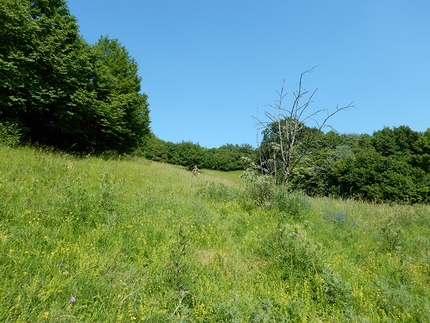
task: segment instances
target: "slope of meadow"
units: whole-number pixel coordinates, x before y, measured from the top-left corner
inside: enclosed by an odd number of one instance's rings
[[[0,148],[0,321],[5,322],[353,322],[428,322],[430,318],[430,210],[428,206],[390,206],[326,199],[307,199],[299,194],[292,194],[273,207],[256,207],[235,173],[203,172],[195,177],[182,168],[140,159],[108,160],[92,157],[79,159],[29,148]]]

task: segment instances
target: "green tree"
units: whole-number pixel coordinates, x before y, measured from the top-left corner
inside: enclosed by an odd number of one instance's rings
[[[398,127],[395,127],[392,129],[385,127],[381,130],[374,132],[371,140],[372,144],[376,151],[380,153],[384,156],[390,156],[394,155],[401,156],[405,156],[410,154],[413,148],[413,145],[419,137],[418,133],[412,130],[407,126],[402,126]]]
[[[413,151],[409,159],[410,164],[423,170],[428,173],[430,173],[430,128],[428,128],[423,134],[419,136],[419,137],[413,145]]]
[[[149,112],[146,94],[140,93],[140,87],[141,77],[138,76],[138,66],[134,59],[129,54],[125,47],[120,44],[118,40],[114,39],[112,40],[107,37],[101,37],[98,42],[92,49],[94,68],[94,75],[92,81],[96,95],[94,103],[97,114],[97,127],[95,130],[98,151],[111,150],[122,152],[129,152],[136,148],[143,143],[143,137],[150,135],[150,125]]]
[[[185,142],[185,141],[175,145],[175,153],[172,159],[171,159],[173,164],[181,165],[186,167],[191,170],[194,166],[198,166],[200,168],[204,167],[205,148],[201,147],[199,144],[195,144],[191,142]]]
[[[169,152],[168,146],[166,142],[160,139],[153,134],[151,134],[145,138],[145,142],[143,143],[143,147],[138,147],[140,148],[134,152],[137,154],[143,156],[151,160],[161,162],[169,162],[168,158]]]
[[[312,155],[319,147],[320,141],[318,139],[322,137],[323,133],[320,129],[307,127],[305,124],[293,118],[286,118],[286,119],[273,122],[267,125],[263,132],[263,138],[259,150],[259,165],[265,174],[275,176],[277,183],[283,183],[287,181],[290,176],[294,177],[294,173],[301,172],[311,166]]]
[[[23,0],[1,0],[0,5],[0,103],[0,122],[18,126],[23,139],[64,149],[101,152],[108,150],[119,152],[129,152],[140,145],[144,136],[150,133],[149,111],[146,95],[140,93],[140,78],[137,74],[137,65],[117,40],[110,40],[105,36],[93,47],[89,46],[79,34],[76,20],[70,13],[64,0],[41,0],[37,1]]]
[[[420,135],[418,132],[414,131],[409,127],[404,125],[401,126],[393,128],[393,134],[395,138],[396,143],[399,150],[402,154],[406,155],[411,153],[413,149],[413,145],[418,139]]]
[[[408,164],[403,160],[395,158],[382,156],[379,152],[363,151],[354,156],[343,159],[337,160],[334,164],[331,175],[331,189],[333,194],[343,197],[352,197],[379,202],[391,201],[401,203],[411,203],[424,202],[428,200],[429,187],[426,184],[426,180],[425,172]]]
[[[207,150],[205,156],[204,167],[212,169],[227,171],[239,169],[243,169],[240,160],[241,156],[239,152],[232,150],[220,148],[213,148]]]
[[[91,107],[92,94],[90,78],[91,68],[89,57],[89,47],[79,35],[76,20],[70,13],[65,2],[61,0],[26,1],[3,0],[0,4],[0,37],[2,41],[0,47],[0,121],[18,125],[24,138],[31,141],[66,148],[77,143],[81,149],[89,146],[90,140],[87,129],[93,122]]]
[[[379,131],[374,132],[371,140],[372,144],[376,151],[384,156],[389,156],[394,154],[398,149],[394,136],[391,129],[389,127],[385,127],[381,130],[377,130]]]
[[[358,144],[357,150],[375,151],[373,150],[375,150],[372,144],[372,136],[368,134],[361,134],[357,141],[357,146]]]

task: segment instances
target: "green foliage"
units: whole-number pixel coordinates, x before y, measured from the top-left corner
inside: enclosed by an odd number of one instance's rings
[[[428,173],[430,172],[430,127],[427,131],[414,142],[412,148],[414,153],[409,157],[409,161],[412,166],[417,167],[423,170]]]
[[[296,173],[306,161],[310,152],[317,147],[317,142],[316,138],[322,135],[322,131],[316,128],[307,127],[304,123],[296,119],[289,117],[279,121],[272,122],[266,126],[263,132],[263,139],[258,150],[258,163],[262,173],[273,176],[278,184],[285,184],[290,176]]]
[[[258,173],[258,166],[248,158],[243,158],[248,167],[240,176],[246,183],[246,192],[250,200],[258,206],[263,206],[274,209],[279,213],[279,218],[290,217],[298,219],[308,211],[309,204],[304,194],[298,191],[295,191],[285,185],[276,185],[271,177],[267,175],[262,175]]]
[[[335,163],[332,170],[332,180],[333,186],[338,188],[338,194],[343,197],[352,196],[358,198],[379,202],[388,201],[392,201],[400,203],[416,203],[427,201],[428,197],[429,189],[422,181],[424,177],[424,173],[418,169],[412,167],[404,161],[388,157],[385,157],[375,152],[360,152],[354,157],[341,160]]]
[[[258,173],[258,166],[252,162],[252,160],[244,156],[244,163],[248,165],[246,169],[240,176],[247,184],[247,190],[250,197],[258,206],[263,206],[269,204],[273,198],[275,192],[274,181],[270,176],[266,175],[262,175]]]
[[[201,165],[204,165],[204,149],[200,145],[189,142],[182,142],[174,146],[174,153],[172,153],[172,163],[174,164],[181,165],[187,167],[190,171],[195,165],[202,167]]]
[[[241,157],[246,156],[251,156],[254,154],[254,150],[251,146],[247,145],[235,145],[227,144],[229,145],[224,145],[218,148],[213,148],[206,151],[204,163],[205,167],[211,169],[227,171],[238,170],[243,170],[243,164],[241,161]]]
[[[141,144],[143,138],[149,134],[149,113],[147,99],[147,95],[139,93],[141,78],[137,75],[138,69],[137,64],[124,47],[116,40],[112,40],[107,37],[101,37],[96,45],[92,47],[92,52],[94,63],[94,76],[92,80],[92,84],[96,93],[96,98],[94,103],[97,113],[97,126],[95,130],[95,139],[97,143],[96,149],[100,152],[106,150],[112,150],[120,152],[130,152]]]
[[[0,121],[0,145],[4,145],[6,146],[13,147],[17,146],[20,142],[20,138],[21,136],[20,131],[17,125],[13,124],[5,123],[1,123]]]
[[[428,174],[430,157],[429,132],[421,133],[415,132],[406,126],[391,129],[386,127],[382,130],[375,132],[373,136],[365,135],[340,135],[334,132],[330,132],[316,136],[308,155],[296,168],[289,180],[291,185],[313,196],[333,196],[345,198],[354,198],[377,202],[414,203],[428,203],[430,199],[430,178]],[[264,165],[277,159],[265,159],[265,164],[259,163],[260,169],[266,170]],[[282,161],[270,164],[280,168]],[[260,148],[264,150],[267,143],[263,142]],[[278,183],[283,181],[276,179]]]
[[[140,79],[137,75],[137,66],[125,50],[118,42],[102,38],[98,44],[92,48],[80,37],[76,19],[70,14],[65,0],[27,1],[15,1],[5,0],[0,2],[0,37],[2,41],[0,48],[0,121],[4,123],[16,124],[25,141],[47,145],[62,149],[83,152],[101,152],[114,149],[118,153],[129,152],[140,144],[143,136],[149,133],[149,123],[147,97],[140,93]]]
[[[402,126],[391,129],[385,126],[383,130],[374,132],[372,139],[372,144],[377,152],[384,156],[399,155],[401,156],[410,154],[412,146],[419,137],[419,133],[412,131],[408,126]]]
[[[91,113],[83,114],[90,106],[91,96],[89,77],[91,73],[88,46],[78,34],[78,27],[74,17],[69,13],[66,3],[60,0],[39,2],[25,1],[2,1],[0,8],[1,24],[0,28],[4,44],[0,49],[0,56],[2,72],[1,82],[3,89],[0,96],[0,118],[5,121],[17,124],[20,128],[25,140],[67,148],[79,141],[85,148],[88,143],[85,137],[86,127],[92,120]]]
[[[290,217],[295,219],[299,219],[305,217],[309,210],[310,204],[305,195],[301,192],[297,191],[293,191],[284,186],[278,186],[275,191],[272,202],[272,207],[274,207],[282,214],[286,217]]]
[[[229,144],[216,148],[207,149],[191,142],[183,142],[175,144],[171,142],[166,142],[151,134],[145,141],[142,147],[134,152],[134,154],[142,156],[154,161],[159,161],[184,166],[191,170],[196,165],[200,168],[225,171],[244,170],[244,164],[242,160],[243,156],[253,157],[255,153],[254,149],[249,145],[233,145]]]
[[[389,156],[395,154],[398,150],[395,139],[390,128],[386,127],[383,130],[377,131],[373,134],[372,139],[372,144],[376,151],[379,153],[383,156]]]
[[[169,159],[169,148],[166,142],[160,139],[151,133],[150,135],[146,137],[144,143],[133,152],[133,154],[139,156],[143,156],[148,159],[153,161],[162,162],[167,162]]]
[[[226,185],[222,183],[216,183],[209,181],[198,190],[198,195],[207,197],[214,201],[222,203],[223,202],[228,202],[240,197],[240,192],[234,187]]]

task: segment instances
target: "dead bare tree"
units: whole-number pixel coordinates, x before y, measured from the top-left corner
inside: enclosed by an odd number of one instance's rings
[[[331,118],[341,111],[349,109],[354,107],[353,103],[341,107],[337,106],[334,112],[329,112],[328,109],[319,109],[312,112],[309,108],[317,91],[310,92],[303,87],[303,79],[305,75],[313,71],[314,67],[300,74],[297,90],[294,94],[294,100],[291,108],[285,108],[283,104],[287,94],[284,91],[284,80],[280,91],[276,91],[279,97],[275,104],[268,106],[274,109],[275,113],[267,111],[264,114],[269,121],[264,121],[257,117],[253,117],[258,121],[259,129],[264,135],[263,141],[270,138],[265,144],[260,143],[260,167],[268,174],[281,179],[282,183],[287,183],[291,175],[297,170],[299,166],[307,165],[307,167],[313,167],[309,162],[309,156],[311,148],[315,143],[317,135],[327,128],[334,130],[332,126],[328,123]],[[326,115],[320,123],[317,119],[325,111]],[[316,125],[312,129],[305,125],[311,121]]]

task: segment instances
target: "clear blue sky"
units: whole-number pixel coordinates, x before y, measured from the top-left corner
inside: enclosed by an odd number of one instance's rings
[[[257,145],[257,127],[253,116],[262,116],[267,104],[273,104],[284,79],[286,96],[284,104],[291,105],[301,72],[318,65],[304,80],[304,86],[311,91],[318,88],[311,109],[326,108],[333,112],[337,105],[342,106],[354,102],[356,109],[342,112],[330,121],[339,133],[371,134],[385,126],[392,127],[406,125],[417,131],[425,131],[430,125],[430,0],[305,0],[299,1],[277,0],[97,0],[68,0],[69,10],[77,18],[81,34],[92,45],[103,35],[118,39],[139,65],[139,74],[142,78],[141,90],[149,96],[151,125],[153,133],[161,139],[174,142],[191,141],[207,148],[218,147],[227,143]]]

